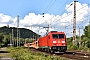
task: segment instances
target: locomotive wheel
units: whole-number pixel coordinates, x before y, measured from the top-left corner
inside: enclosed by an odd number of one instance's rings
[[[46,47],[44,51],[46,52],[47,51]]]
[[[46,53],[47,51],[47,53],[51,51],[48,49],[47,49]]]
[[[39,48],[39,51],[41,51],[41,48]]]
[[[55,52],[52,50],[50,50],[50,53],[54,54]]]

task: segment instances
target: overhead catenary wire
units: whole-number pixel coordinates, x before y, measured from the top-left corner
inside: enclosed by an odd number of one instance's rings
[[[55,14],[56,16],[59,12],[60,10],[61,12],[61,10],[63,7],[69,0],[67,0],[64,4],[59,10],[56,14]],[[52,20],[54,18],[52,17],[50,20]],[[51,25],[50,23],[49,25]]]
[[[70,6],[65,10],[64,10],[62,14],[72,5],[71,3]],[[58,16],[53,22],[52,20],[52,23],[56,21],[56,20],[59,21],[57,20]],[[64,18],[68,16],[66,16],[60,19],[59,20],[63,19]],[[70,13],[69,15],[71,15]],[[50,23],[50,25],[51,25],[51,24]]]
[[[47,7],[47,9],[45,10],[45,13],[47,13],[49,10],[53,6],[56,0],[54,0],[54,2],[52,1],[49,3],[49,5],[48,5],[49,7]],[[65,3],[61,8],[70,0],[67,0]],[[40,21],[41,21],[41,18],[37,24],[39,24]],[[58,13],[61,9],[59,9],[59,11],[56,14]],[[50,6],[50,4],[52,5]],[[52,2],[53,2],[53,3]],[[52,3],[52,4],[51,3]],[[46,10],[47,10],[47,11]],[[44,14],[43,15],[44,15]]]
[[[47,7],[44,12],[46,12],[50,5],[53,1],[54,0],[51,0],[51,1]]]
[[[58,11],[55,15],[57,15],[61,10],[64,6],[69,0],[67,0],[63,5]],[[51,21],[53,18],[52,16]],[[55,21],[57,19],[56,17]],[[62,22],[65,23],[67,22]],[[52,22],[54,22],[53,20]],[[51,25],[50,23],[49,25]],[[65,11],[64,10],[64,12],[65,12]]]
[[[86,7],[87,7],[87,5],[77,10],[78,11]],[[80,13],[79,15],[83,14],[84,13]],[[88,5],[89,5],[89,4],[88,3]],[[73,24],[72,23],[72,25],[73,25]],[[70,26],[71,26],[71,25],[70,24]]]
[[[48,25],[51,25],[57,18],[50,24]],[[67,9],[72,5],[71,3],[70,5]],[[63,5],[64,6],[69,0]],[[66,11],[67,10],[63,11],[62,15],[65,11]],[[66,23],[65,21],[64,23]],[[56,14],[57,14],[57,13],[56,12]],[[64,18],[65,18],[65,17],[64,16]],[[51,19],[52,19],[52,18],[51,17]]]
[[[61,10],[64,6],[69,0],[67,0],[63,5],[56,13],[55,15],[57,15]],[[52,16],[51,20],[53,18]]]
[[[62,19],[68,17],[69,15],[65,17],[62,18]],[[80,10],[83,9],[81,8]],[[59,20],[61,20],[60,18]],[[64,23],[63,21],[62,23]],[[39,23],[40,21],[38,22]],[[77,10],[78,11],[78,10]],[[70,15],[71,15],[71,14]],[[43,15],[42,15],[43,16]],[[57,20],[56,21],[57,21]]]
[[[80,23],[77,23],[77,24],[81,24],[81,23],[82,22],[86,21],[87,20],[82,21],[80,22],[80,21],[80,20],[84,19],[89,16],[90,16],[90,15],[88,15],[86,16],[78,20],[78,22],[79,20]],[[83,13],[84,14],[85,11],[79,14],[80,17]],[[85,6],[80,9],[76,11],[78,11],[86,7],[86,6]],[[88,5],[89,5],[89,4],[88,3]]]
[[[78,11],[88,6],[87,5],[80,8],[80,9],[77,10]],[[89,4],[88,4],[89,5]]]
[[[76,11],[78,11],[85,7],[87,6],[85,6],[80,9]],[[82,12],[82,14],[83,14],[83,13]],[[81,15],[81,14],[80,13],[80,15]]]
[[[67,0],[63,5],[57,12],[55,15],[57,15],[61,10],[64,6],[65,4],[66,6],[66,3],[70,0]]]
[[[80,9],[76,11],[78,11],[85,7],[87,6],[85,6]],[[80,15],[83,14],[82,12]]]
[[[53,6],[56,0],[54,0],[54,3],[53,0],[51,0],[51,1],[46,9],[44,12],[47,13],[49,9]],[[42,20],[40,18],[37,24],[39,24],[40,21]],[[64,6],[69,0],[66,1],[65,4],[61,8]],[[62,9],[59,9],[59,11],[56,14]],[[53,2],[53,3],[52,3]],[[51,3],[52,3],[52,4]],[[50,6],[51,5],[51,6]],[[44,14],[43,14],[44,15]]]
[[[52,1],[54,0],[51,0],[51,1],[45,10],[44,13],[43,13],[41,14],[43,14],[42,17],[41,17],[37,20],[39,20],[37,23],[38,25],[39,23],[42,19],[43,16],[44,18],[44,14],[45,13],[47,13],[54,4],[56,0]]]
[[[65,18],[73,14],[70,14],[64,17],[62,17],[62,18],[57,20],[57,17],[50,25],[55,22]],[[86,6],[83,7],[77,10],[78,11],[86,7]],[[68,9],[72,4],[67,8]],[[63,14],[65,12],[64,10]],[[89,5],[89,4],[88,3],[88,5]]]
[[[86,22],[88,22],[86,20],[88,20],[90,20],[90,19],[83,18],[81,19],[79,19],[79,21],[83,19],[86,19],[84,21],[80,21],[83,22],[85,21]],[[88,17],[90,16],[90,15],[85,16]]]
[[[90,16],[90,15],[88,15],[78,20],[79,21],[86,18],[86,17]],[[84,13],[86,10],[85,11],[79,14],[80,17],[83,13],[84,15]],[[87,6],[85,6],[80,9],[83,9],[85,7]],[[82,22],[86,21],[85,19],[84,21],[80,21]],[[88,3],[88,5],[89,5],[89,4]],[[78,11],[78,10],[77,9],[77,11]],[[80,23],[79,22],[79,24],[80,24]]]
[[[82,22],[86,21],[84,22],[86,22],[87,19],[83,21]],[[90,16],[89,14],[87,17]],[[86,18],[81,18],[84,19]],[[79,23],[76,24],[78,25]],[[66,28],[69,29],[71,28]],[[80,24],[81,26],[81,23]],[[72,25],[73,25],[73,24],[72,23]],[[69,25],[68,24],[68,26],[69,26]],[[70,24],[70,26],[71,26],[71,25]],[[77,27],[78,27],[78,26],[77,26]]]
[[[46,8],[46,10],[44,11],[44,13],[47,13],[54,4],[56,0],[54,0],[54,3],[53,0],[51,0],[50,4],[48,5],[49,7]],[[50,4],[52,5],[50,6]],[[52,3],[53,2],[53,3]],[[52,3],[52,4],[51,3]]]

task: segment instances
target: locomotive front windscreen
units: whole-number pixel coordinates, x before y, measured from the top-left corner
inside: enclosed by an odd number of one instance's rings
[[[52,34],[53,39],[56,38],[64,38],[64,34]]]

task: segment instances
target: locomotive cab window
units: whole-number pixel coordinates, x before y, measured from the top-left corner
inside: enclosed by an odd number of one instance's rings
[[[59,38],[64,38],[64,34],[59,34]]]
[[[55,38],[64,38],[64,34],[52,34],[52,37]]]
[[[53,34],[52,37],[54,38],[58,38],[58,34]]]

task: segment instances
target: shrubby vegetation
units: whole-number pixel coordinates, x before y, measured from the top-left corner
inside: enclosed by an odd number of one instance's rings
[[[89,25],[87,26],[86,26],[84,30],[84,34],[83,34],[80,36],[76,36],[76,40],[75,45],[72,43],[73,39],[73,37],[67,38],[67,43],[69,51],[70,50],[83,50],[90,51],[90,25]]]
[[[0,47],[8,46],[6,45],[9,43],[10,39],[9,35],[5,35],[2,33],[0,33]]]
[[[61,58],[57,56],[49,56],[42,53],[35,52],[31,52],[27,50],[22,47],[15,47],[11,48],[8,48],[8,50],[11,54],[12,57],[16,60],[67,60],[65,58]]]

